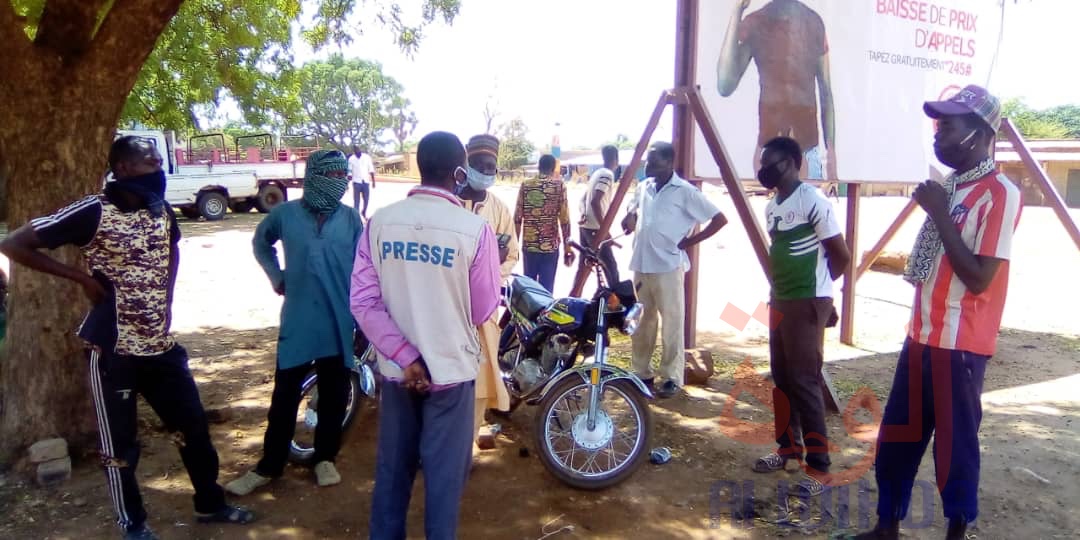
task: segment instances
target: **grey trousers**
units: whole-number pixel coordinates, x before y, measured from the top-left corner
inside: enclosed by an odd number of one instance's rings
[[[471,466],[472,458],[475,383],[472,381],[424,395],[416,394],[389,380],[381,389],[379,412],[375,482],[370,524],[370,538],[374,540],[402,540],[406,538],[406,519],[415,477],[422,464],[425,490],[425,535],[428,540],[456,538],[460,503]]]

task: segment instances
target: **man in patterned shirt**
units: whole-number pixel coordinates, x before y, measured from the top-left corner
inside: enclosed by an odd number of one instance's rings
[[[828,480],[830,463],[826,430],[822,376],[824,331],[833,313],[833,281],[840,277],[850,262],[850,256],[831,204],[818,188],[798,181],[804,153],[796,140],[780,136],[765,143],[758,178],[763,187],[776,190],[776,196],[768,203],[766,220],[771,241],[769,261],[772,288],[770,298],[770,346],[771,370],[776,386],[774,390],[776,440],[780,449],[758,459],[753,466],[754,472],[766,473],[782,470],[789,459],[807,459],[806,476],[799,484],[800,492],[808,496],[821,495]]]
[[[560,243],[560,229],[564,245],[571,241],[571,229],[565,184],[554,175],[556,161],[553,155],[543,155],[538,164],[539,177],[522,182],[517,201],[514,216],[515,227],[521,230],[525,275],[536,280],[548,290],[553,291],[558,262],[558,254]],[[564,264],[572,267],[575,257],[573,251],[566,245],[564,255]]]
[[[981,392],[986,367],[995,350],[1006,296],[1013,235],[1021,212],[1020,190],[997,170],[990,151],[1001,123],[1000,102],[981,87],[970,85],[948,101],[924,103],[924,112],[938,123],[933,147],[938,160],[955,171],[941,184],[929,180],[917,188],[913,197],[928,215],[903,277],[916,286],[913,313],[879,431],[875,473],[879,494],[877,527],[856,537],[865,540],[899,538],[899,524],[908,513],[915,475],[932,435],[935,443],[934,457],[944,513],[948,521],[947,540],[965,539],[967,525],[977,518],[980,457]]]
[[[77,333],[88,345],[90,383],[101,437],[101,456],[118,521],[127,539],[153,539],[134,473],[141,452],[137,436],[136,394],[142,394],[170,431],[176,432],[180,454],[193,484],[196,516],[199,522],[248,523],[254,518],[250,511],[226,504],[223,490],[217,483],[219,460],[211,441],[206,418],[184,348],[175,342],[170,332],[171,308],[178,264],[180,231],[172,210],[164,198],[166,178],[162,168],[162,158],[154,146],[144,139],[128,136],[114,141],[108,159],[115,180],[107,183],[103,193],[86,197],[52,214],[32,220],[0,243],[0,251],[16,263],[78,283],[94,305]],[[80,246],[90,271],[62,263],[39,251],[66,245]]]

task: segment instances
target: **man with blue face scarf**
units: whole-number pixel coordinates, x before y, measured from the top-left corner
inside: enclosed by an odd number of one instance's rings
[[[349,307],[349,288],[354,254],[362,229],[360,216],[339,201],[347,191],[347,161],[342,151],[323,151],[314,152],[308,159],[302,200],[284,203],[274,208],[257,228],[253,240],[255,257],[269,277],[273,290],[284,297],[279,334],[275,380],[264,441],[263,457],[253,470],[226,485],[228,491],[237,495],[246,495],[283,474],[295,428],[297,411],[302,395],[302,382],[313,364],[318,374],[319,420],[315,432],[313,465],[317,484],[322,487],[338,484],[342,480],[334,464],[340,445],[346,405],[349,370],[353,364],[352,345],[355,326]],[[274,246],[279,240],[285,251],[285,270],[281,269]]]
[[[519,249],[512,215],[507,206],[497,197],[487,192],[494,185],[497,172],[497,157],[499,149],[499,140],[491,135],[483,134],[472,137],[467,144],[467,184],[461,188],[458,194],[465,208],[484,218],[492,228],[498,241],[500,260],[500,277],[503,282],[510,276],[519,258]],[[478,328],[484,362],[476,379],[476,406],[474,420],[478,446],[482,449],[494,448],[494,437],[489,433],[480,435],[486,409],[508,411],[510,406],[509,395],[503,382],[497,360],[500,331],[498,325],[498,311],[490,319]]]
[[[196,517],[199,522],[248,523],[253,519],[252,512],[226,504],[223,490],[217,483],[219,460],[209,435],[207,420],[184,348],[176,342],[170,331],[172,299],[179,260],[180,230],[170,205],[164,200],[166,181],[161,155],[149,140],[127,135],[116,140],[109,151],[109,165],[114,179],[106,184],[103,193],[87,196],[47,216],[33,219],[0,242],[0,251],[20,265],[78,283],[93,305],[77,334],[86,342],[89,365],[89,377],[100,437],[100,452],[113,505],[126,540],[148,540],[157,538],[149,527],[136,476],[140,447],[137,435],[137,396],[141,394],[171,432],[175,432],[178,449],[193,486]],[[66,245],[79,246],[87,267],[66,264],[39,251]]]

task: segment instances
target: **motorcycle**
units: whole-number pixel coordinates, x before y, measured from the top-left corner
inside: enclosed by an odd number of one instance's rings
[[[346,430],[354,420],[361,400],[375,397],[377,391],[375,374],[376,364],[376,357],[374,348],[358,331],[354,340],[354,365],[349,374],[349,381],[346,405],[346,413],[343,419],[342,430]],[[313,366],[310,372],[303,378],[301,404],[298,410],[296,430],[290,445],[289,460],[295,464],[309,465],[314,455],[314,435],[318,420],[318,401],[317,374]]]
[[[569,246],[579,252],[595,269],[598,287],[591,299],[570,297],[557,299],[538,282],[520,275],[512,275],[503,293],[508,316],[500,341],[499,366],[514,407],[522,402],[539,406],[539,415],[534,427],[536,446],[544,467],[561,481],[577,489],[596,490],[618,484],[634,473],[645,460],[652,429],[652,420],[646,399],[653,399],[650,390],[634,373],[607,363],[610,328],[631,336],[637,328],[643,311],[631,281],[610,285],[606,283],[606,272],[597,251],[613,237],[592,250],[570,241]]]

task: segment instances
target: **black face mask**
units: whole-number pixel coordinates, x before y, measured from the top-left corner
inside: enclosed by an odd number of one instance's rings
[[[951,168],[958,169],[972,151],[973,153],[979,143],[973,140],[978,130],[971,130],[971,132],[964,138],[952,145],[946,146],[935,144],[934,147],[935,155],[941,163]]]
[[[164,198],[166,189],[166,176],[163,170],[159,170],[154,172],[132,177],[116,180],[122,182],[124,186],[136,192],[153,194],[160,198]]]
[[[159,215],[165,201],[166,177],[165,172],[160,170],[152,173],[115,180],[107,183],[105,187],[105,194],[109,196],[110,200],[124,211],[132,211],[140,209],[139,207],[127,208],[119,194],[124,192],[132,194],[142,203],[142,207],[150,209],[155,215]]]
[[[773,189],[777,187],[782,179],[787,168],[781,169],[780,166],[785,161],[778,161],[760,169],[757,174],[757,178],[760,184],[767,189]]]

